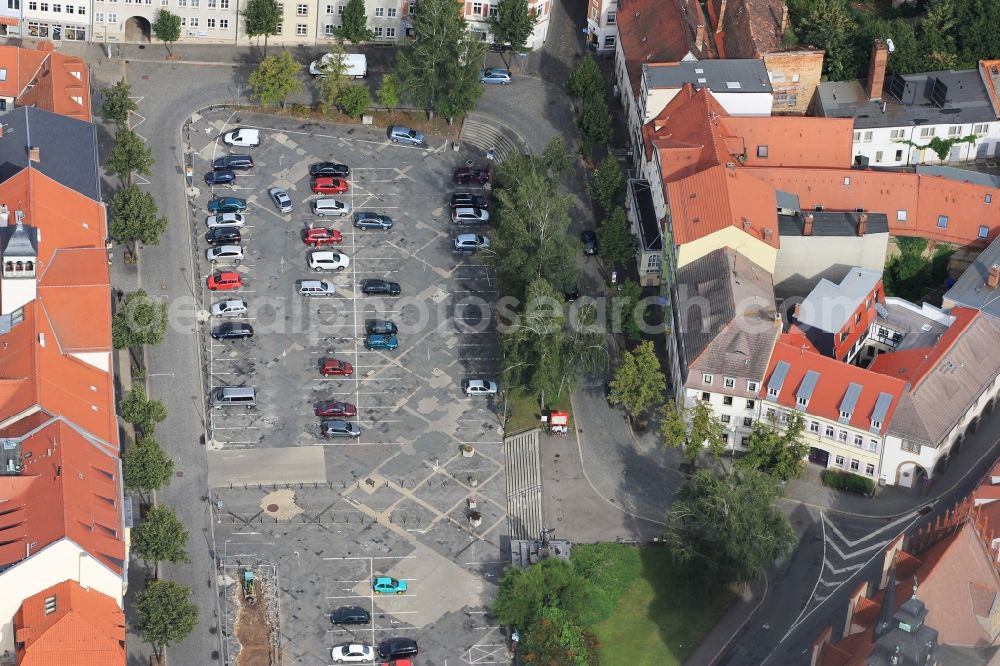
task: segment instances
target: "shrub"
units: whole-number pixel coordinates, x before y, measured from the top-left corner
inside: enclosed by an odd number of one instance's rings
[[[874,492],[875,482],[868,478],[849,472],[842,472],[831,470],[825,470],[821,476],[823,483],[828,486],[839,490],[857,493],[869,496]]]
[[[296,115],[308,115],[310,109],[308,105],[300,103],[293,103],[291,107],[291,112]]]

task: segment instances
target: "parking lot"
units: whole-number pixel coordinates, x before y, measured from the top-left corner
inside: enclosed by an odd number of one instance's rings
[[[218,505],[214,539],[224,570],[253,560],[274,564],[278,576],[283,663],[329,663],[331,646],[348,641],[376,644],[391,634],[418,639],[421,664],[509,663],[505,640],[486,613],[503,565],[502,540],[507,531],[503,450],[495,397],[466,398],[460,384],[466,378],[496,378],[501,360],[487,305],[496,299],[495,276],[483,254],[454,252],[454,236],[481,228],[456,227],[450,220],[449,194],[457,190],[485,191],[451,184],[452,169],[483,157],[434,140],[420,148],[389,143],[383,130],[327,126],[268,116],[235,115],[220,109],[193,117],[188,132],[191,153],[190,221],[203,316],[203,360],[206,392],[221,386],[254,386],[257,406],[213,409],[206,394],[209,447],[224,450],[322,446],[326,484],[280,487],[233,486],[212,491]],[[349,192],[335,196],[357,211],[377,211],[393,217],[392,230],[354,230],[350,216],[314,218],[307,203],[320,196],[310,192],[309,164],[325,160],[350,165]],[[246,225],[241,229],[244,258],[238,265],[213,265],[205,258],[207,204],[213,195],[246,198]],[[303,235],[311,224],[340,230],[343,242],[329,248],[351,258],[346,270],[317,273],[309,269]],[[215,341],[207,333],[226,319],[208,316],[213,304],[226,299],[245,299],[254,335],[250,340]],[[331,400],[354,403],[360,437],[323,438],[314,405]],[[232,186],[207,186],[202,178],[216,158],[231,153],[250,153],[256,166],[239,172]],[[398,349],[369,351],[364,347],[365,322],[374,318],[398,324]],[[344,628],[331,626],[329,612],[339,606],[362,606],[372,613],[371,625]],[[260,147],[229,149],[219,138],[236,127],[260,128]],[[408,581],[409,591],[396,597],[372,594],[371,578],[379,573]],[[234,291],[208,291],[205,281],[217,270],[238,272],[244,284]],[[337,287],[333,298],[307,298],[297,293],[300,280],[326,279]],[[359,284],[371,277],[400,283],[400,297],[362,295]],[[266,194],[274,186],[288,190],[295,210],[282,215]],[[351,376],[321,376],[319,368],[328,357],[352,364]]]

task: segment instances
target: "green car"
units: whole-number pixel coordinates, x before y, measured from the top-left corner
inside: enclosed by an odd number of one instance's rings
[[[373,584],[373,589],[376,594],[404,594],[407,590],[407,582],[386,576],[379,576],[374,579]]]
[[[214,197],[208,204],[208,210],[213,213],[243,212],[247,207],[246,199],[234,197]]]

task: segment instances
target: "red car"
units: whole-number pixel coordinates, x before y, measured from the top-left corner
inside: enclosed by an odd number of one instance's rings
[[[307,229],[303,237],[305,244],[311,247],[317,247],[334,244],[341,243],[343,239],[341,231],[330,228],[319,227]]]
[[[238,273],[229,271],[219,271],[210,276],[207,281],[208,290],[218,291],[225,290],[233,290],[241,288],[243,284],[242,278]]]
[[[351,417],[356,416],[357,412],[356,406],[350,403],[337,401],[327,401],[316,404],[315,415],[319,417]]]
[[[324,358],[321,362],[320,373],[324,376],[349,376],[353,374],[353,366],[348,362],[337,359],[329,358]]]
[[[345,179],[337,177],[317,177],[311,180],[311,186],[312,192],[322,194],[340,194],[348,192],[348,184]]]
[[[453,175],[453,181],[458,184],[477,184],[482,185],[490,182],[490,173],[487,169],[468,167],[462,167],[455,169]]]

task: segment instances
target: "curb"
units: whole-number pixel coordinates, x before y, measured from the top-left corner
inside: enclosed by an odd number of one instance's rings
[[[770,591],[769,576],[765,573],[763,580],[764,586],[764,590],[756,604],[750,611],[750,612],[734,631],[724,645],[722,645],[709,661],[709,666],[715,665],[723,654],[736,639],[737,637],[755,616],[766,600]]]

